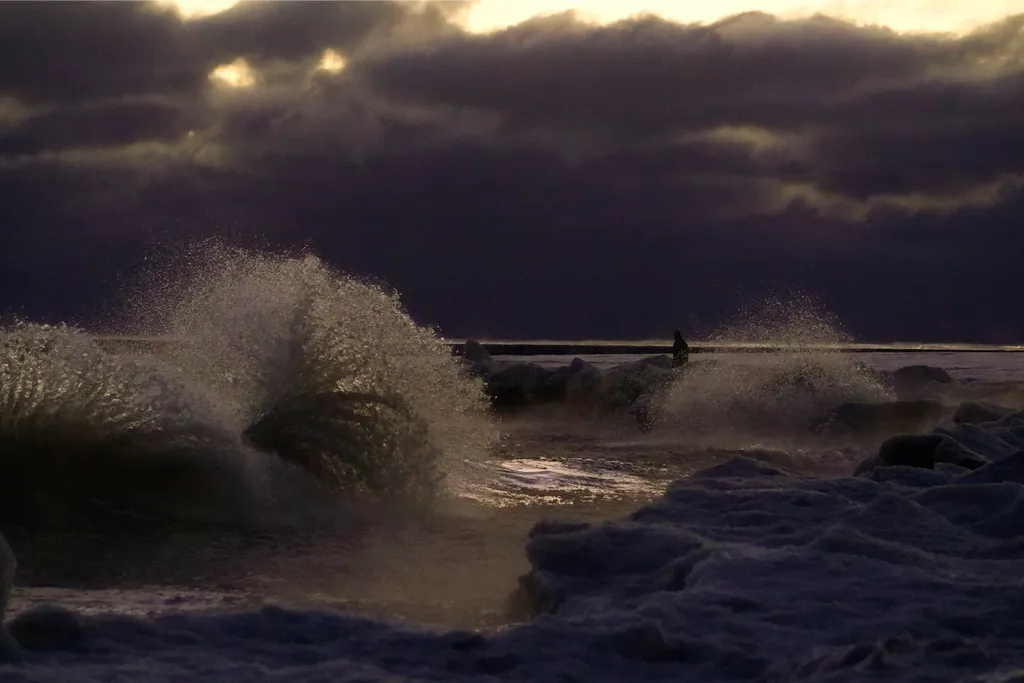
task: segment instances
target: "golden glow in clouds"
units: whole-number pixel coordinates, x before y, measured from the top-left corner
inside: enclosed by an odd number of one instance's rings
[[[239,58],[229,64],[220,65],[212,71],[209,78],[217,84],[233,88],[240,88],[249,87],[255,84],[256,80],[255,74],[245,61],[244,59]]]
[[[184,17],[189,19],[196,18],[218,13],[238,4],[238,0],[164,0],[161,4],[172,5]]]
[[[860,24],[882,25],[901,32],[944,32],[961,33],[1016,13],[1024,12],[1024,3],[1018,0],[839,0],[672,0],[483,0],[468,9],[464,19],[465,27],[474,32],[486,32],[505,28],[539,15],[575,10],[583,20],[601,24],[606,24],[640,14],[647,13],[683,23],[709,23],[744,12],[758,11],[786,18],[799,18],[822,14]]]
[[[711,2],[707,0],[480,0],[467,9],[462,22],[465,28],[473,32],[487,32],[506,28],[538,16],[574,10],[585,20],[600,24],[606,24],[640,14],[647,13],[683,23],[710,23],[742,12],[759,11],[790,19],[822,14],[860,24],[885,26],[901,32],[940,32],[963,33],[977,27],[1024,11],[1022,0],[715,0]],[[188,19],[219,13],[237,4],[239,0],[164,0]]]
[[[334,73],[339,72],[345,68],[346,64],[346,60],[339,53],[332,49],[328,49],[324,53],[317,67],[320,70]]]

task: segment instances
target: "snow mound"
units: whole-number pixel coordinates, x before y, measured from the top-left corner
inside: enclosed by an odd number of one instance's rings
[[[745,458],[731,460],[672,487],[661,501],[637,512],[624,521],[597,526],[548,523],[536,526],[527,551],[535,569],[522,580],[522,592],[544,623],[578,624],[581,631],[607,634],[610,648],[652,667],[670,659],[680,680],[709,681],[740,680],[958,680],[972,673],[1024,665],[1024,587],[1017,578],[1024,569],[1024,452],[963,475],[950,470],[882,467],[863,477],[832,480],[804,477]]]

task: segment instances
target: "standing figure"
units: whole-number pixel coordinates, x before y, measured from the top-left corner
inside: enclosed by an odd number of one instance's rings
[[[673,352],[673,367],[682,367],[689,361],[689,347],[687,343],[683,338],[680,330],[676,329],[674,333]]]

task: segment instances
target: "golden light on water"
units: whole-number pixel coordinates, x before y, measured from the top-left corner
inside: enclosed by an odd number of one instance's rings
[[[256,75],[243,58],[239,58],[230,63],[216,67],[210,74],[210,79],[218,84],[233,88],[240,88],[249,87],[255,84],[256,80]]]

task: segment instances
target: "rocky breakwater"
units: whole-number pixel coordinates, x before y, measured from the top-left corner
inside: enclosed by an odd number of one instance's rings
[[[478,341],[466,341],[461,357],[467,371],[483,379],[494,408],[502,410],[514,409],[557,402],[567,402],[579,405],[612,409],[643,405],[649,402],[669,385],[677,374],[668,355],[656,355],[625,363],[603,371],[577,356],[567,365],[551,368],[532,362],[495,360]]]

